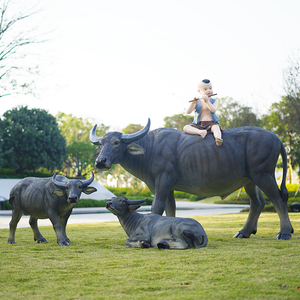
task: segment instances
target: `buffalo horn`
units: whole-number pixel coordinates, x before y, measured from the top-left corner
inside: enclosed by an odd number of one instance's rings
[[[95,173],[91,172],[91,176],[88,180],[82,181],[83,186],[86,187],[92,183],[94,179],[94,174]]]
[[[64,182],[60,182],[56,180],[56,173],[55,173],[52,178],[53,183],[57,186],[61,187],[65,187],[65,183]]]
[[[148,200],[147,197],[146,199],[140,200],[128,200],[127,198],[126,203],[129,205],[139,205],[144,202]]]
[[[90,139],[91,143],[96,144],[94,145],[99,145],[99,143],[100,137],[98,137],[96,136],[96,132],[97,124],[91,129],[90,134]]]
[[[148,117],[148,122],[146,126],[141,130],[138,132],[131,134],[122,134],[121,139],[124,143],[128,144],[135,141],[140,139],[145,136],[148,132],[150,128],[150,120]]]

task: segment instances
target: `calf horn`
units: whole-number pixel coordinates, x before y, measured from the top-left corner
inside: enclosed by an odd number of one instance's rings
[[[148,132],[150,128],[150,120],[148,117],[148,122],[146,126],[141,130],[138,132],[131,134],[122,134],[121,139],[124,143],[128,144],[135,141],[140,139],[145,136]]]
[[[95,173],[91,172],[91,177],[87,180],[82,181],[83,186],[86,187],[92,183],[94,179],[94,174]]]
[[[148,200],[148,198],[141,200],[128,200],[127,198],[126,203],[129,205],[139,205],[144,202]]]

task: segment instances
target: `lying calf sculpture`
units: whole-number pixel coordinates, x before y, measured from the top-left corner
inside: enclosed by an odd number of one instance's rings
[[[93,187],[87,187],[94,181],[94,175],[92,172],[90,179],[83,181],[75,179],[74,180],[70,180],[63,176],[54,174],[53,177],[47,178],[41,178],[29,177],[22,180],[11,189],[9,202],[12,207],[12,218],[9,224],[10,228],[10,232],[8,240],[9,244],[15,244],[15,233],[17,225],[23,213],[26,215],[30,215],[29,223],[34,233],[34,239],[39,243],[46,242],[46,240],[39,231],[37,223],[37,219],[50,219],[57,236],[57,241],[58,245],[69,245],[70,240],[66,235],[66,225],[73,208],[78,201],[82,192],[89,194],[98,191]]]
[[[147,199],[135,201],[122,197],[115,197],[106,202],[106,208],[118,217],[121,225],[126,233],[129,237],[126,241],[126,247],[132,247],[143,248],[156,247],[164,249],[177,249],[198,248],[205,247],[208,241],[206,233],[200,223],[193,219],[185,218],[167,217],[156,214],[141,214],[133,212],[140,207],[139,205],[147,200]]]

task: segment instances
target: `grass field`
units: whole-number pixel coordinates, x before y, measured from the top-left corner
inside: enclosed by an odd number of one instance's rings
[[[300,299],[300,213],[290,213],[290,217],[295,230],[292,239],[287,241],[277,241],[276,236],[279,230],[279,219],[277,213],[263,213],[259,219],[258,234],[248,239],[232,239],[233,235],[242,228],[248,213],[221,215],[194,217],[203,225],[209,239],[207,247],[199,249],[179,250],[169,250],[125,248],[126,234],[117,222],[76,225],[67,225],[67,233],[72,242],[69,247],[57,246],[56,237],[51,226],[40,227],[41,232],[48,239],[47,243],[38,244],[33,241],[31,228],[18,228],[16,234],[16,245],[7,245],[8,229],[0,229],[0,299],[148,299]]]

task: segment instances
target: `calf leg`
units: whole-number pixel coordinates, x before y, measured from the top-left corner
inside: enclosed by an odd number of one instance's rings
[[[203,228],[201,229],[203,230],[196,232],[195,232],[188,230],[183,230],[183,238],[185,239],[189,246],[189,248],[201,248],[206,246],[208,242],[208,239],[206,234]]]
[[[150,248],[151,246],[150,242],[144,239],[140,239],[136,240],[138,239],[127,238],[126,241],[126,245],[127,247],[144,248]]]
[[[181,250],[188,249],[189,247],[188,243],[183,239],[178,239],[176,240],[163,240],[157,244],[157,247],[160,249],[174,249]]]
[[[293,233],[293,229],[288,215],[287,204],[288,203],[284,202],[281,196],[276,182],[274,177],[269,174],[258,174],[252,179],[257,185],[266,195],[274,205],[280,219],[280,231],[277,236],[277,239],[281,239],[286,240],[291,238],[291,233]]]
[[[234,238],[249,238],[251,234],[256,234],[257,230],[257,222],[259,217],[262,210],[265,205],[265,200],[260,190],[255,184],[254,182],[251,182],[245,186],[245,190],[250,199],[250,208],[248,217],[247,221],[246,221],[243,229],[238,232],[234,235]]]
[[[38,228],[37,221],[37,219],[32,217],[31,215],[30,218],[29,223],[33,231],[34,235],[34,240],[38,242],[37,243],[47,242],[47,240],[43,237]]]
[[[8,244],[15,244],[15,233],[17,226],[18,223],[22,215],[22,211],[14,210],[12,212],[12,218],[9,224],[10,230],[10,232],[8,240]]]

